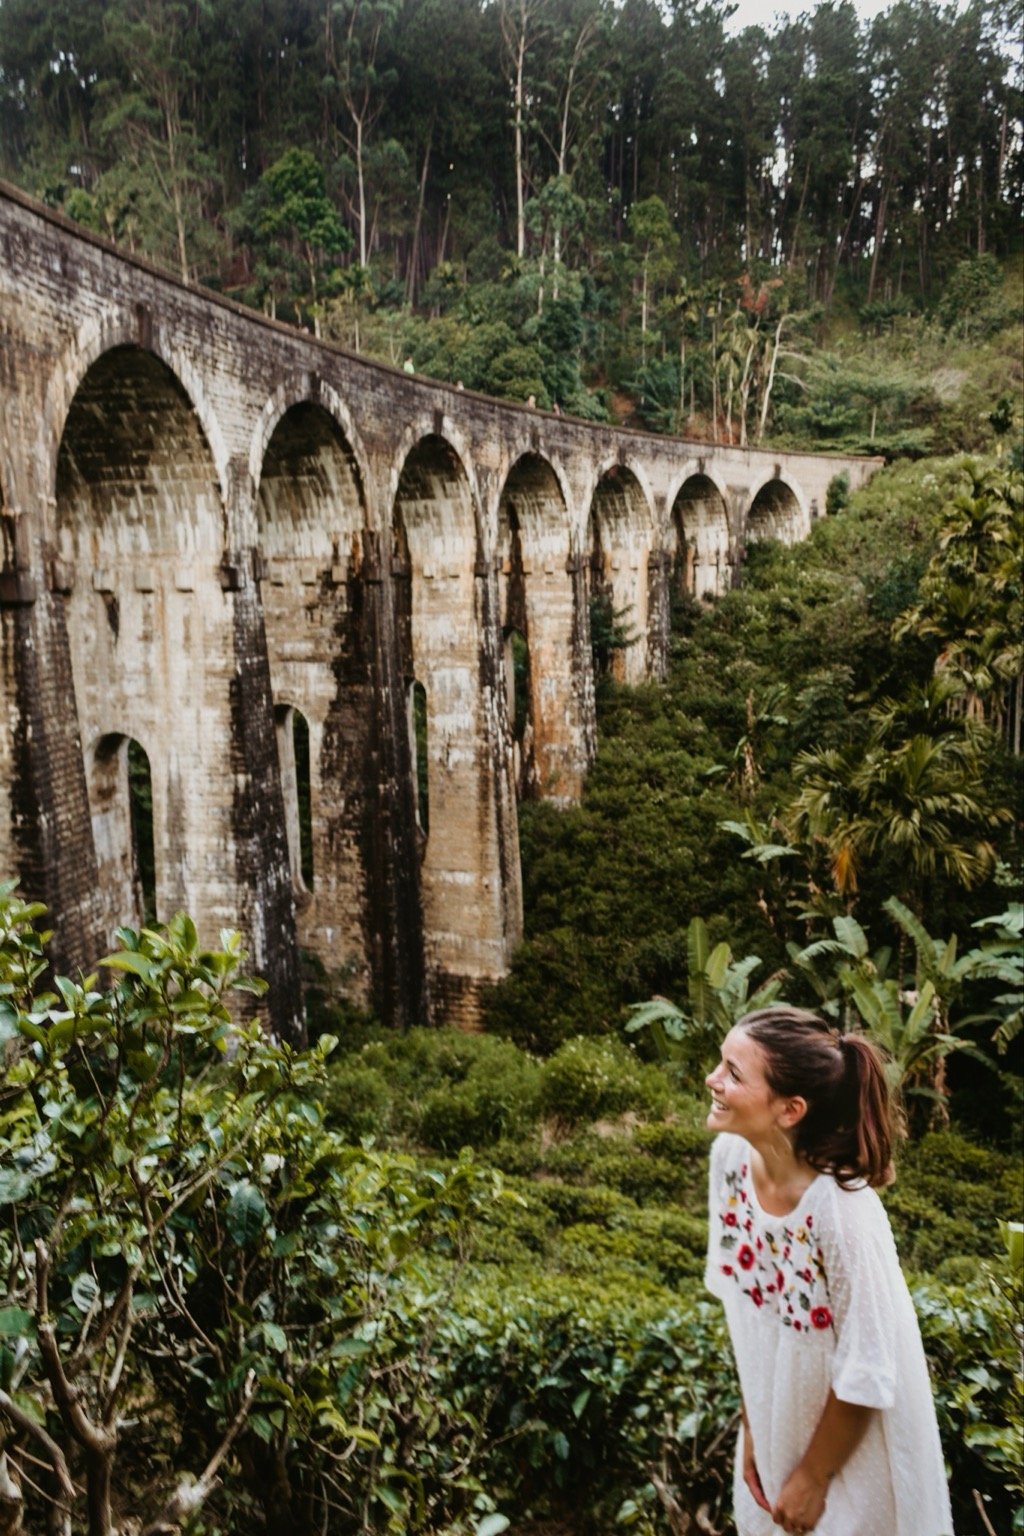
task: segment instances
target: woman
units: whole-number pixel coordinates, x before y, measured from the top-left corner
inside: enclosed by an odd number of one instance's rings
[[[706,1080],[713,1100],[706,1125],[717,1134],[711,1157],[707,1285],[724,1303],[740,1379],[743,1410],[734,1481],[734,1507],[738,1536],[777,1536],[777,1531],[822,1536],[950,1536],[952,1525],[943,1459],[919,1328],[877,1188],[891,1181],[892,1109],[883,1067],[877,1052],[861,1035],[838,1035],[810,1012],[778,1006],[749,1014],[728,1034],[719,1064]]]

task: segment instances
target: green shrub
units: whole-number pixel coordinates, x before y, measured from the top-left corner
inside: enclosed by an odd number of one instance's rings
[[[612,1528],[620,1511],[632,1522],[631,1508],[646,1520],[656,1517],[656,1499],[648,1476],[651,1465],[662,1465],[682,1508],[694,1515],[702,1502],[716,1519],[727,1504],[731,1472],[730,1426],[739,1404],[721,1309],[701,1299],[678,1305],[667,1291],[652,1285],[638,1287],[632,1274],[618,1281],[588,1276],[585,1270],[570,1281],[530,1273],[514,1284],[489,1285],[477,1275],[458,1301],[462,1316],[476,1319],[472,1353],[459,1343],[447,1358],[466,1400],[489,1403],[481,1469],[490,1486],[509,1489],[507,1507],[542,1513],[569,1503],[601,1530]]]
[[[542,1067],[540,1102],[543,1112],[567,1124],[576,1125],[633,1111],[649,1116],[663,1113],[669,1105],[671,1094],[663,1074],[656,1068],[642,1064],[628,1048],[613,1038],[589,1039],[580,1037],[566,1042]]]
[[[636,1212],[635,1203],[617,1191],[598,1184],[582,1185],[551,1179],[535,1186],[536,1199],[546,1207],[560,1226],[565,1227],[586,1222],[607,1224],[627,1209]]]
[[[419,1123],[420,1134],[425,1144],[447,1152],[456,1152],[463,1146],[483,1147],[524,1133],[539,1117],[540,1070],[533,1060],[507,1041],[490,1039],[484,1047],[464,1056],[466,1076],[435,1088],[423,1100]]]
[[[387,1135],[392,1121],[393,1095],[385,1074],[378,1068],[356,1059],[343,1059],[330,1069],[323,1095],[325,1122],[329,1128],[347,1140],[356,1143],[368,1136],[383,1137]]]
[[[941,1436],[950,1467],[955,1520],[960,1530],[976,1529],[975,1489],[983,1500],[992,1528],[1002,1531],[1024,1531],[1024,1379],[1021,1372],[1022,1324],[1020,1275],[1011,1280],[1004,1258],[990,1264],[975,1265],[975,1279],[962,1285],[923,1284],[913,1292],[931,1369]]]
[[[486,1422],[478,1469],[487,1487],[504,1489],[503,1508],[543,1514],[569,1503],[598,1530],[611,1530],[617,1522],[653,1533],[668,1528],[650,1479],[651,1466],[661,1467],[667,1486],[695,1527],[700,1504],[716,1530],[727,1525],[738,1392],[721,1307],[702,1297],[698,1281],[680,1274],[676,1296],[651,1278],[638,1286],[643,1243],[636,1233],[598,1228],[574,1227],[565,1236],[579,1259],[571,1279],[532,1268],[499,1276],[476,1270],[467,1275],[434,1345],[439,1394],[457,1394],[464,1412],[480,1411]],[[964,1287],[924,1284],[913,1293],[932,1370],[944,1449],[951,1466],[954,1512],[960,1530],[974,1530],[978,1521],[973,1491],[978,1488],[994,1530],[1021,1529],[1021,1418],[1019,1296],[994,1269]],[[675,1234],[668,1228],[645,1235],[667,1244]],[[586,1255],[601,1253],[596,1272]],[[679,1251],[697,1253],[680,1240]]]
[[[952,1129],[929,1134],[905,1147],[899,1159],[897,1183],[884,1196],[905,1267],[914,1271],[953,1275],[948,1266],[972,1254],[981,1257],[992,1254],[1000,1219],[1010,1219],[1024,1206],[1024,1181],[1018,1160],[997,1151],[972,1144]]]
[[[619,1215],[610,1227],[584,1221],[570,1226],[562,1232],[555,1256],[568,1273],[602,1274],[608,1284],[630,1272],[638,1284],[655,1284],[673,1289],[684,1285],[691,1290],[700,1282],[704,1269],[706,1249],[706,1222],[676,1212],[638,1211]]]

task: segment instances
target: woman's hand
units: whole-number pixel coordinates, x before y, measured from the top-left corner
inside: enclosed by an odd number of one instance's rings
[[[748,1424],[744,1417],[743,1454],[743,1475],[744,1481],[756,1504],[764,1510],[771,1512],[771,1508],[763,1489],[756,1463],[754,1448]]]
[[[806,1533],[813,1532],[825,1509],[828,1486],[828,1479],[822,1480],[815,1477],[802,1466],[798,1466],[786,1481],[778,1500],[771,1512],[775,1524],[794,1536],[802,1536]]]

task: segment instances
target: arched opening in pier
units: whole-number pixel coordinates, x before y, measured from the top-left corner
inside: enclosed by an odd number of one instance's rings
[[[773,479],[761,487],[754,499],[748,517],[746,534],[748,543],[771,539],[791,544],[799,541],[804,532],[803,517],[798,499],[790,486],[780,479]]]
[[[57,543],[63,572],[65,617],[82,741],[98,741],[111,717],[120,721],[126,738],[161,744],[149,785],[154,806],[156,905],[163,913],[186,907],[201,927],[220,927],[225,909],[238,910],[233,868],[222,852],[230,836],[233,787],[231,690],[234,661],[233,611],[219,578],[224,544],[223,504],[211,450],[191,401],[175,374],[153,354],[135,346],[119,346],[103,354],[86,372],[72,401],[59,447],[55,474]],[[122,865],[115,884],[125,890],[126,821],[99,859]],[[122,758],[106,753],[106,783],[127,770],[127,747]]]
[[[148,755],[137,740],[115,732],[102,735],[94,744],[87,763],[87,783],[94,845],[97,863],[103,930],[109,937],[118,926],[140,927],[157,921],[157,894],[152,777]]]
[[[730,585],[731,569],[729,559],[729,527],[726,505],[720,490],[710,478],[701,473],[688,478],[682,485],[672,508],[672,527],[674,538],[672,589],[699,598],[710,598],[720,595]]]
[[[609,674],[621,681],[638,682],[646,676],[648,663],[648,563],[653,540],[653,521],[647,500],[635,475],[625,466],[615,465],[601,477],[592,500],[588,529],[588,586],[591,645],[595,675]]]
[[[313,806],[310,754],[310,734],[308,721],[300,710],[291,705],[280,705],[275,708],[275,723],[285,816],[286,832],[293,889],[298,896],[314,891]]]
[[[408,725],[411,757],[414,772],[416,819],[418,829],[425,840],[430,834],[428,706],[426,689],[422,683],[413,680],[407,691]]]

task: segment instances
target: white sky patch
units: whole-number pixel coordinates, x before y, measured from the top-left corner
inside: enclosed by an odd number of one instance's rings
[[[727,32],[731,34],[737,33],[750,26],[760,25],[770,32],[774,30],[778,23],[818,9],[815,0],[738,0],[736,12],[727,24]],[[861,20],[870,20],[881,12],[890,9],[895,0],[855,0],[855,8]],[[957,11],[965,8],[966,0],[957,0]]]

